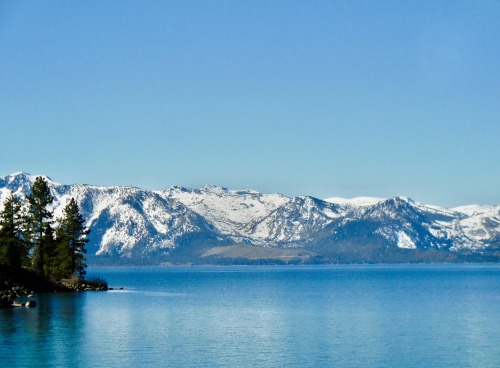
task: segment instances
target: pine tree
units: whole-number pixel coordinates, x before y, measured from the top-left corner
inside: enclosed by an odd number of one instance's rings
[[[59,274],[59,270],[61,267],[59,260],[59,257],[57,243],[52,226],[47,226],[43,236],[44,252],[45,265],[44,266],[45,274],[56,280],[60,279]]]
[[[31,194],[27,197],[29,206],[28,221],[28,235],[32,250],[32,254],[38,267],[37,268],[42,279],[45,275],[45,254],[47,250],[52,244],[46,233],[51,232],[52,214],[48,206],[53,203],[53,198],[50,192],[47,181],[41,177],[37,177],[33,185]]]
[[[0,271],[11,276],[16,275],[21,269],[23,261],[27,256],[22,236],[22,226],[23,222],[21,210],[22,205],[20,199],[12,194],[5,200],[3,209],[0,213]]]
[[[82,279],[86,273],[86,260],[84,255],[86,252],[85,246],[88,241],[87,236],[91,230],[86,229],[84,225],[85,221],[80,213],[79,208],[75,200],[72,197],[70,201],[63,211],[63,216],[56,231],[56,237],[58,244],[58,250],[59,262],[62,272],[65,276],[75,275]]]

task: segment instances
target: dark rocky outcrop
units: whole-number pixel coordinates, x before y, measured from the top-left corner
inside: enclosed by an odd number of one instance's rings
[[[0,279],[0,308],[21,307],[21,306],[30,307],[35,307],[36,303],[34,300],[23,302],[19,300],[26,297],[31,298],[34,293],[55,292],[70,292],[93,291],[103,291],[108,290],[107,283],[103,280],[97,278],[89,280],[83,280],[76,278],[64,279],[57,281],[41,279],[34,273],[29,271],[25,271],[18,275],[13,279]]]
[[[65,288],[69,291],[79,292],[82,291],[104,291],[109,289],[106,282],[102,280],[95,279],[91,280],[83,280],[76,278],[71,278],[69,279],[63,279],[59,281],[59,284]]]

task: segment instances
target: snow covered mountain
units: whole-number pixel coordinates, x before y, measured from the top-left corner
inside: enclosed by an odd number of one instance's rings
[[[272,212],[277,208],[289,202],[290,199],[280,194],[262,194],[252,190],[245,190],[237,191],[210,185],[206,185],[200,189],[191,189],[179,187],[172,187],[159,192],[165,199],[176,200],[180,202],[205,218],[211,223],[223,234],[231,237],[235,240],[246,242],[252,242],[252,233],[247,230],[248,223],[266,218]]]
[[[100,259],[127,259],[131,262],[148,259],[152,262],[171,261],[229,262],[233,259],[261,260],[267,258],[281,261],[350,262],[427,261],[500,260],[500,206],[483,206],[473,205],[449,209],[423,204],[404,197],[385,199],[363,197],[354,199],[330,198],[324,201],[316,198],[304,196],[289,198],[280,194],[264,194],[251,190],[233,190],[207,185],[200,189],[173,187],[160,191],[152,191],[129,187],[101,187],[89,185],[62,185],[46,177],[54,197],[53,211],[56,217],[62,215],[62,209],[71,197],[75,198],[91,230],[88,257],[96,262]],[[0,208],[11,191],[22,198],[28,194],[36,177],[25,173],[18,173],[0,178]]]
[[[414,249],[421,248],[479,251],[498,248],[500,231],[500,206],[481,206],[477,205],[461,207],[451,209],[423,204],[404,197],[397,197],[384,200],[350,200],[351,211],[346,216],[343,222],[358,222],[363,227],[368,228],[367,224],[376,224],[376,229],[372,234],[381,236],[391,243],[395,243],[400,248]]]
[[[86,221],[86,226],[91,229],[88,251],[97,255],[114,255],[130,257],[135,256],[153,255],[159,251],[167,251],[174,248],[185,239],[197,234],[218,239],[220,234],[218,230],[201,216],[177,201],[167,199],[154,192],[131,187],[101,187],[89,185],[63,185],[55,182],[45,176],[54,199],[53,211],[56,218],[61,216],[63,208],[69,201],[73,197],[79,206],[80,210]],[[30,193],[32,185],[36,177],[22,172],[5,177],[0,177],[0,197],[2,204],[11,191],[18,196],[23,197]]]

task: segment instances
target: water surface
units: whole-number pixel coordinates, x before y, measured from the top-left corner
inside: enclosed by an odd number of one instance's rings
[[[38,307],[34,309],[19,308],[0,311],[0,361],[4,367],[123,367],[370,367],[500,367],[499,335],[500,331],[500,265],[373,265],[367,266],[267,266],[141,268],[90,268],[87,274],[102,276],[113,287],[124,287],[122,291],[46,294],[37,296]]]

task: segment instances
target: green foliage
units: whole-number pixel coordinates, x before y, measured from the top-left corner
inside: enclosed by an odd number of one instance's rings
[[[21,269],[22,263],[26,259],[27,255],[22,236],[22,226],[21,201],[11,193],[4,203],[4,207],[0,215],[0,273],[18,274]]]
[[[51,194],[46,180],[41,177],[37,177],[33,185],[31,194],[27,197],[29,206],[27,220],[27,238],[31,246],[31,249],[38,271],[43,278],[45,274],[45,262],[46,252],[50,253],[50,249],[45,249],[51,246],[52,240],[48,234],[51,232],[50,228],[53,221],[51,212],[48,206],[53,203],[53,198]]]
[[[63,218],[59,220],[59,225],[56,230],[56,236],[58,243],[58,256],[61,272],[65,275],[75,274],[80,278],[84,278],[86,266],[85,255],[86,251],[85,246],[88,241],[87,236],[90,231],[83,226],[85,221],[80,213],[78,206],[72,197],[69,203],[64,209],[63,214]]]
[[[31,193],[28,197],[24,207],[20,199],[11,194],[4,203],[4,207],[0,215],[0,278],[15,278],[23,272],[29,270],[35,271],[41,280],[50,279],[57,280],[74,276],[82,280],[86,273],[85,245],[88,241],[87,237],[89,230],[84,227],[85,221],[80,212],[76,201],[72,198],[64,209],[62,218],[58,219],[57,227],[53,227],[54,221],[51,206],[53,199],[47,181],[41,177],[37,177],[33,185]]]
[[[93,288],[100,289],[108,289],[108,286],[107,281],[101,278],[96,276],[91,276],[86,282],[92,286]]]

